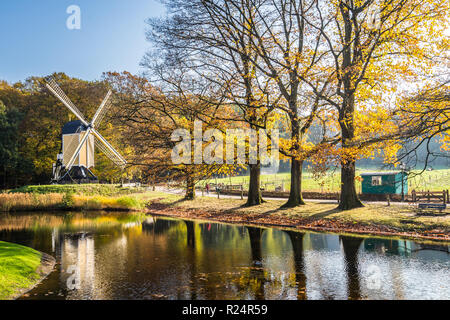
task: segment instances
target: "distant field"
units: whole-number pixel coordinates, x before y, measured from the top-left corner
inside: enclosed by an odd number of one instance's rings
[[[422,190],[439,191],[446,189],[450,189],[450,169],[440,169],[442,170],[425,171],[420,175],[416,175],[421,171],[413,171],[411,176],[408,180],[409,193],[414,189],[418,191]],[[331,172],[319,179],[315,179],[311,172],[303,172],[302,186],[304,191],[319,192],[339,192],[340,182],[340,171]],[[275,187],[283,185],[285,191],[290,189],[290,173],[281,173],[277,174],[261,175],[261,183],[265,190],[274,190]],[[212,183],[235,184],[244,184],[244,188],[248,187],[249,180],[249,176],[238,176],[234,177],[228,177],[217,179],[210,179],[209,182]],[[357,170],[357,176],[364,172],[374,172],[383,170],[377,170]],[[356,186],[358,192],[361,192],[361,182],[357,181]],[[207,181],[202,181],[199,185],[204,185]]]

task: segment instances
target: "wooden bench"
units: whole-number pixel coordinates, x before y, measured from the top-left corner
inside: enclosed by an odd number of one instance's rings
[[[447,203],[449,203],[448,189],[441,192],[432,192],[428,191],[422,192],[416,192],[414,189],[412,192],[412,201],[416,203],[419,210],[428,210],[430,211],[437,210],[440,212],[444,211],[447,207]]]
[[[434,203],[419,203],[418,206],[419,209],[436,209],[440,211],[441,212],[447,208],[446,204]]]

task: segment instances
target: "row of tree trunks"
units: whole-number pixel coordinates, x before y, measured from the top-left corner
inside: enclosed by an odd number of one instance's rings
[[[355,181],[355,160],[342,165],[341,172],[341,189],[340,202],[338,208],[342,210],[347,210],[363,206],[357,195]],[[291,185],[289,199],[282,207],[290,208],[305,204],[302,195],[302,171],[303,161],[293,159],[291,167]],[[250,181],[246,206],[252,206],[261,204],[263,201],[260,188],[261,182],[261,168],[260,163],[252,165],[249,165],[250,171]],[[187,174],[186,183],[186,187],[185,200],[193,200],[195,197],[195,184],[192,178]]]

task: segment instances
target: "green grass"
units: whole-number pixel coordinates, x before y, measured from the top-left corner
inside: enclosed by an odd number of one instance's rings
[[[441,191],[445,189],[450,189],[450,169],[442,169],[440,170],[426,171],[422,174],[410,178],[408,182],[409,192],[414,189],[418,191],[426,190],[435,191]],[[312,173],[307,171],[303,173],[302,185],[303,191],[318,192],[339,192],[340,188],[340,171],[329,172],[323,177],[319,179],[315,178]],[[277,174],[269,174],[261,176],[261,183],[265,190],[272,191],[275,187],[283,185],[285,191],[288,191],[290,187],[290,173],[281,173]],[[249,176],[237,176],[235,177],[229,177],[218,179],[216,183],[231,184],[244,184],[244,188],[248,188]],[[364,172],[374,172],[383,170],[360,169],[356,171],[357,176]],[[361,193],[361,182],[357,180],[356,185],[357,191]],[[216,179],[210,179],[208,183],[215,183]],[[198,184],[202,187],[207,181],[203,181]],[[413,171],[417,175],[420,171]]]
[[[36,270],[40,266],[41,256],[39,252],[27,247],[15,244],[0,241],[0,300],[10,299],[19,293],[21,289],[25,289],[31,287],[38,281],[40,277]]]
[[[142,192],[146,189],[137,187],[131,188],[124,188],[117,184],[116,185],[110,184],[67,184],[65,185],[32,185],[26,186],[9,191],[9,193],[28,193],[39,194],[62,193],[71,193],[89,196],[99,195],[106,196],[123,195]]]

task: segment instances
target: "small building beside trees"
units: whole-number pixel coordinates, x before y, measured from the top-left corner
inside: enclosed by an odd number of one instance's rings
[[[407,173],[403,171],[396,171],[392,172],[369,172],[361,174],[362,180],[362,194],[396,194],[400,195],[409,193],[408,192]]]

